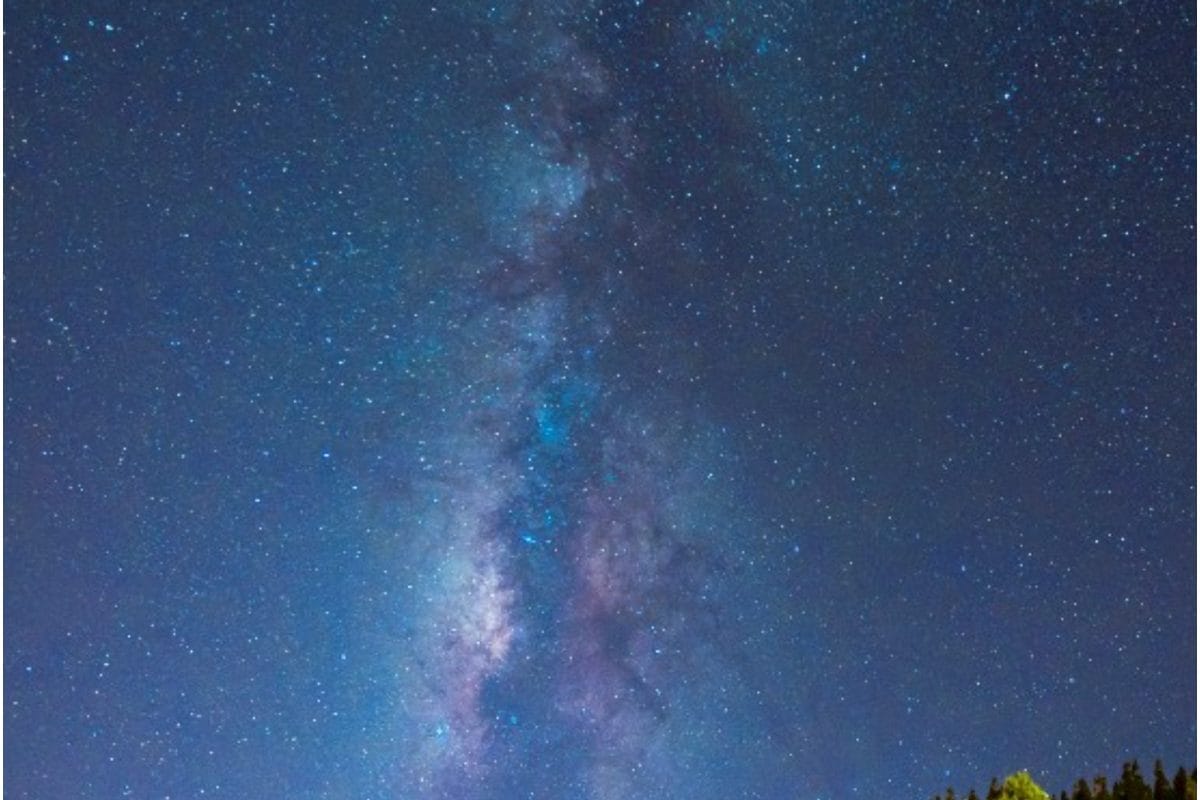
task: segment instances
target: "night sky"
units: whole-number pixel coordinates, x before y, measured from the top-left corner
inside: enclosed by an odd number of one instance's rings
[[[1192,4],[1096,2],[957,3],[641,2],[36,3],[5,2],[4,205],[4,779],[8,798],[685,798],[922,798],[1027,768],[1050,791],[1135,758],[1192,766],[1196,747],[1195,18]]]

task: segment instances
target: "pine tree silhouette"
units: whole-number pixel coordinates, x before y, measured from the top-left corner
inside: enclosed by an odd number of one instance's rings
[[[1124,764],[1121,777],[1114,785],[1112,795],[1113,800],[1152,800],[1152,792],[1140,772],[1139,764],[1136,759]]]
[[[1044,800],[1197,800],[1196,769],[1189,772],[1182,765],[1169,781],[1161,758],[1154,761],[1152,784],[1146,782],[1137,759],[1122,763],[1121,775],[1109,789],[1108,777],[1100,773],[1091,781],[1080,777],[1070,791],[1062,790],[1057,798],[1052,794],[1048,794],[1034,782],[1028,772],[1020,772],[1009,776],[1002,782],[995,777],[991,779],[985,800],[1012,800],[1029,796]],[[959,800],[952,786],[945,790],[944,800]],[[972,787],[964,800],[979,800],[979,795]],[[943,800],[943,795],[937,794],[931,800]]]
[[[1184,767],[1180,766],[1174,777],[1173,786],[1175,800],[1188,800],[1188,793],[1189,777]]]
[[[1154,766],[1153,800],[1175,800],[1173,787],[1166,775],[1164,769],[1163,764],[1161,759],[1156,759]]]

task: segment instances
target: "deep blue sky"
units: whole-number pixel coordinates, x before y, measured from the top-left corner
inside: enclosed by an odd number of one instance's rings
[[[1053,791],[1134,757],[1192,765],[1195,749],[1195,15],[1190,3],[947,3],[633,2],[89,4],[5,3],[4,357],[5,791],[10,798],[917,798],[1026,768]]]

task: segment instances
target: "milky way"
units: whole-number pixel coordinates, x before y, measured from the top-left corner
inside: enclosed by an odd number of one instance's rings
[[[609,95],[607,68],[551,23],[530,16],[531,39],[509,44],[538,66],[506,102],[503,132],[484,131],[498,179],[484,200],[490,222],[488,246],[466,270],[459,323],[447,332],[449,349],[460,354],[455,377],[465,388],[447,399],[446,423],[430,433],[428,472],[413,484],[414,500],[427,504],[403,561],[421,566],[407,589],[417,601],[405,613],[417,621],[400,661],[404,680],[398,721],[412,736],[397,766],[399,781],[434,796],[518,796],[534,786],[556,786],[596,798],[625,798],[677,786],[688,771],[704,770],[702,746],[687,742],[697,731],[675,720],[674,708],[696,693],[726,691],[718,681],[743,681],[721,653],[716,596],[730,576],[720,563],[723,541],[696,524],[706,484],[693,473],[709,434],[702,419],[682,423],[634,396],[611,391],[606,354],[613,345],[611,287],[621,279],[604,255],[585,253],[587,226],[622,224],[608,204],[624,194],[623,171],[636,156],[638,140]]]

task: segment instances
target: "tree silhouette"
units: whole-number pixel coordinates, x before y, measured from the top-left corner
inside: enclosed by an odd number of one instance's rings
[[[1098,775],[1090,782],[1084,778],[1078,779],[1070,791],[1063,790],[1057,798],[1049,794],[1034,782],[1029,773],[1024,771],[1009,776],[1001,783],[995,776],[991,779],[985,800],[1197,800],[1196,771],[1188,772],[1182,765],[1169,781],[1161,759],[1154,762],[1152,785],[1141,774],[1139,762],[1135,759],[1123,764],[1120,776],[1113,784],[1111,790],[1106,775]],[[952,786],[945,790],[944,800],[958,800]],[[972,788],[964,800],[979,800],[979,794]],[[943,800],[943,795],[937,794],[932,800]]]
[[[1175,800],[1173,786],[1166,776],[1161,759],[1156,759],[1154,766],[1153,800]]]
[[[1189,777],[1184,767],[1180,766],[1174,777],[1173,786],[1175,800],[1189,800]]]
[[[1140,772],[1140,768],[1136,759],[1131,762],[1127,762],[1123,766],[1121,778],[1113,785],[1112,800],[1152,800],[1152,792],[1150,788],[1145,782]]]

